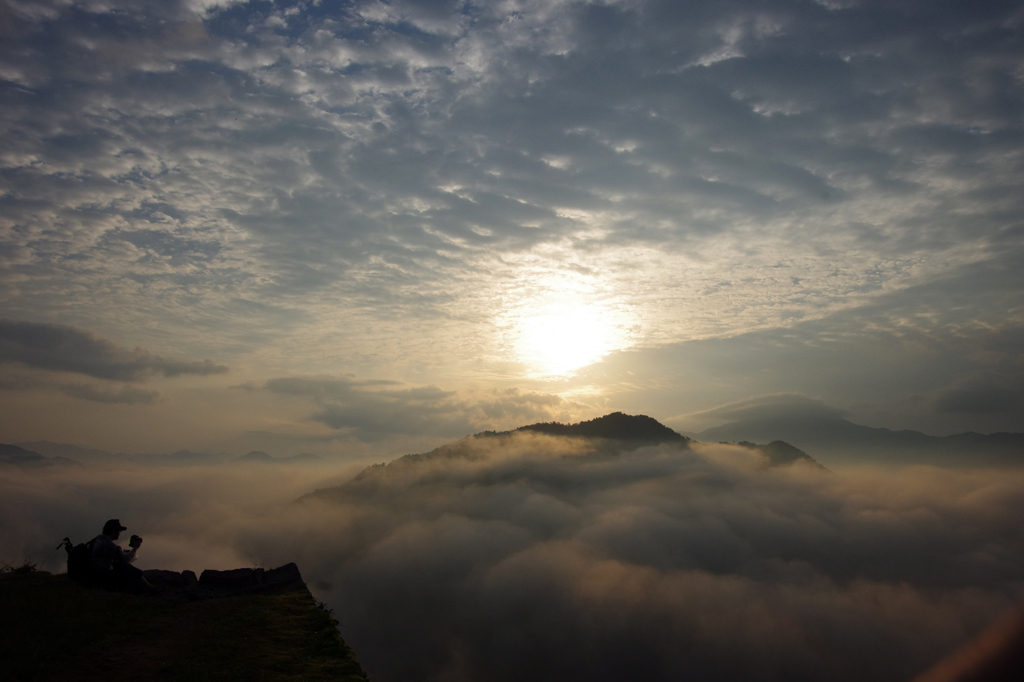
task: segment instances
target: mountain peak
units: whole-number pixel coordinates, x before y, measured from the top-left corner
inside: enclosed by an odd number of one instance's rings
[[[563,424],[556,422],[538,423],[517,428],[515,432],[532,431],[550,435],[583,437],[650,442],[686,442],[690,440],[647,415],[628,415],[621,412],[614,412],[604,416],[574,424]]]

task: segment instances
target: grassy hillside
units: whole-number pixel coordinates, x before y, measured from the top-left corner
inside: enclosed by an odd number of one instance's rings
[[[272,594],[251,594],[174,603],[160,598],[111,593],[81,588],[66,577],[27,569],[5,570],[0,577],[0,679],[21,681],[50,680],[139,680],[197,682],[205,680],[366,682],[365,674],[337,631],[335,619],[304,590]]]

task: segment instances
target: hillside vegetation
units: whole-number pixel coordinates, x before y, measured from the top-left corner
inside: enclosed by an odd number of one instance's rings
[[[333,616],[304,589],[277,593],[257,593],[184,601],[115,593],[83,588],[71,582],[65,574],[53,575],[25,567],[0,574],[0,602],[3,606],[0,622],[0,679],[32,681],[103,680],[109,682],[136,680],[199,682],[204,680],[287,682],[309,681],[366,682],[366,675],[338,633]]]

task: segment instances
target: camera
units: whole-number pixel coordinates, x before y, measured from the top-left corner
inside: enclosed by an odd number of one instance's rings
[[[143,539],[139,536],[133,534],[130,539],[129,546],[135,548],[141,545]]]

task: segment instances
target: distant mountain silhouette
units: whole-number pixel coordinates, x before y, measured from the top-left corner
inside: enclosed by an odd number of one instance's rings
[[[314,462],[323,461],[323,458],[317,455],[310,453],[299,453],[299,454],[292,456],[280,458],[279,461],[296,463],[305,462]]]
[[[824,469],[822,465],[805,452],[783,441],[778,440],[765,444],[758,444],[746,441],[741,441],[736,444],[759,452],[766,456],[770,466],[784,466],[802,461]]]
[[[46,458],[38,453],[13,445],[5,444],[0,444],[0,462],[10,464],[19,464],[42,463]]]
[[[273,462],[274,458],[266,452],[254,450],[238,459],[241,461]]]
[[[47,457],[61,457],[75,460],[84,463],[102,462],[109,463],[132,461],[132,456],[120,453],[112,453],[101,449],[89,448],[68,444],[64,444],[47,441],[33,441],[31,442],[21,442],[14,444],[21,447],[41,454]]]
[[[691,440],[647,415],[628,415],[621,412],[615,412],[604,416],[574,424],[562,424],[557,422],[539,423],[520,427],[514,430],[519,432],[530,431],[559,436],[598,438],[654,443],[671,442],[687,442]]]
[[[0,465],[14,465],[29,468],[49,466],[82,466],[79,462],[63,457],[47,457],[39,453],[11,444],[0,444]]]
[[[930,463],[946,465],[989,465],[1024,464],[1024,433],[998,433],[987,435],[971,432],[947,436],[933,436],[910,430],[898,431],[859,425],[837,416],[817,414],[813,415],[782,415],[738,420],[694,434],[697,439],[705,442],[748,441],[766,442],[781,440],[819,456],[850,460],[901,463]]]
[[[182,450],[168,454],[137,454],[115,453],[99,449],[45,441],[16,443],[21,447],[41,454],[47,457],[59,459],[68,458],[80,463],[91,464],[96,463],[117,464],[126,463],[183,466],[199,464],[211,464],[228,461],[231,457],[224,453],[204,453]]]
[[[277,458],[263,451],[252,451],[234,461],[241,462],[258,462],[280,464],[297,464],[322,461],[322,457],[309,453],[301,453],[297,455]]]
[[[264,451],[252,451],[238,459],[226,453],[205,453],[182,450],[168,454],[137,454],[115,453],[104,450],[46,441],[35,441],[18,443],[7,447],[17,447],[22,450],[48,459],[87,464],[133,464],[173,466],[206,465],[230,462],[262,462],[304,464],[321,461],[322,457],[309,453],[302,453],[292,456],[276,458]],[[0,452],[0,462],[5,461]]]

